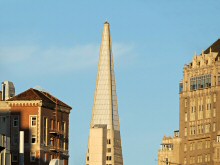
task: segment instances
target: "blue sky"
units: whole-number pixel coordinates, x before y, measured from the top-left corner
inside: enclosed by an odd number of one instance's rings
[[[14,82],[17,94],[32,87],[40,86],[73,107],[70,117],[70,159],[71,165],[84,165],[93,103],[93,98],[95,90],[99,51],[104,21],[108,20],[111,25],[111,33],[113,41],[113,50],[115,61],[115,69],[117,84],[117,91],[119,102],[119,109],[124,161],[124,165],[156,165],[157,153],[163,134],[172,135],[174,130],[179,129],[179,105],[178,84],[182,77],[183,66],[193,58],[195,51],[199,54],[219,38],[220,16],[220,0],[187,0],[183,1],[177,0],[165,0],[107,1],[102,1],[46,0],[31,1],[27,0],[0,0],[0,81],[9,80]]]

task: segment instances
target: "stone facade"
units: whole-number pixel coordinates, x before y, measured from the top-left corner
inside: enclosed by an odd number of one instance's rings
[[[182,81],[180,84],[180,137],[182,140],[182,146],[180,155],[180,159],[182,164],[202,164],[213,165],[218,164],[217,155],[218,150],[216,150],[217,142],[217,137],[220,133],[220,59],[219,55],[220,47],[220,40],[217,40],[213,45],[200,55],[195,55],[192,62],[184,66],[184,76]]]
[[[179,158],[179,164],[184,165],[195,164],[200,165],[220,165],[220,39],[213,44],[199,55],[195,55],[192,61],[188,64],[184,66],[184,74],[183,79],[180,83],[180,134],[179,136],[181,143],[179,143],[180,147]],[[159,157],[161,157],[162,152],[159,152]]]
[[[179,133],[177,130],[174,134],[174,137],[168,137],[164,136],[162,142],[161,147],[158,153],[158,165],[178,164],[180,164],[180,150],[181,138],[179,138]]]

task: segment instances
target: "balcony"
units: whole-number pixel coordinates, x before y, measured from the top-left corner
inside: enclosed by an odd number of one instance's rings
[[[49,133],[55,136],[62,135],[65,133],[61,130],[54,129],[50,129]]]
[[[50,146],[50,151],[52,152],[56,152],[57,153],[61,151],[59,147],[55,146]]]

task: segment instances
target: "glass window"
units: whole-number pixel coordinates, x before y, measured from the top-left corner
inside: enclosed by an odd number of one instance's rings
[[[48,146],[47,145],[47,139],[48,125],[48,120],[45,116],[44,118],[43,125],[43,141],[44,145]]]
[[[13,144],[15,145],[19,143],[19,136],[17,132],[15,134],[14,132],[13,139]]]
[[[37,139],[36,136],[37,135],[32,135],[31,139],[31,143],[34,144],[35,144]]]
[[[30,162],[35,162],[36,158],[36,152],[30,152]]]
[[[12,162],[18,162],[18,154],[16,153],[12,153]]]
[[[13,127],[18,127],[19,121],[18,120],[18,116],[15,116],[13,119]]]
[[[220,142],[220,135],[217,135],[217,142]]]
[[[34,127],[37,125],[37,117],[35,116],[33,117],[31,117],[31,126]]]
[[[47,162],[47,153],[44,153],[44,162]]]

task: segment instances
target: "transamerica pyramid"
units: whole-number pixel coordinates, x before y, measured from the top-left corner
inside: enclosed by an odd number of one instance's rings
[[[96,84],[96,89],[94,99],[94,104],[92,112],[92,119],[90,127],[90,134],[88,144],[88,148],[86,160],[86,165],[123,165],[122,148],[121,144],[120,129],[120,125],[118,111],[118,104],[116,92],[116,83],[114,71],[114,62],[112,52],[112,44],[110,32],[110,24],[107,22],[104,23],[104,29],[102,37],[102,41],[100,49],[100,55],[99,59],[98,72]]]

